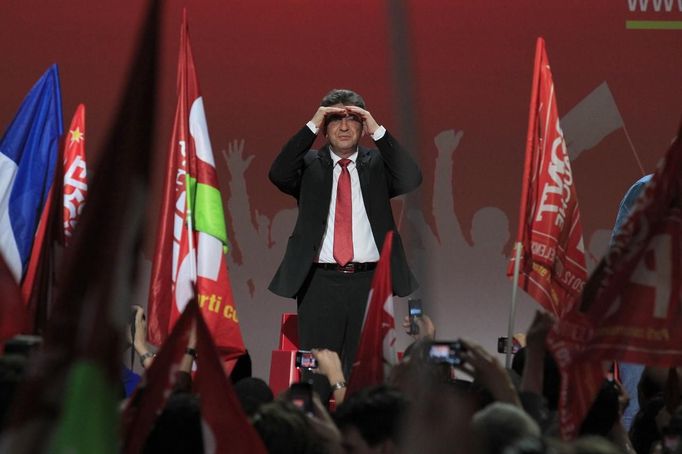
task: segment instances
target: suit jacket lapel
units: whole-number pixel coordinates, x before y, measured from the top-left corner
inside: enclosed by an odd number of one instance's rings
[[[371,219],[370,209],[371,205],[369,202],[371,193],[369,188],[370,184],[370,174],[369,169],[370,153],[368,149],[360,147],[359,150],[356,166],[358,173],[363,199],[365,202],[365,209],[369,218]]]
[[[322,210],[324,216],[324,220],[326,220],[329,208],[333,181],[333,161],[330,155],[330,152],[328,144],[324,144],[326,145],[318,151],[318,158],[320,162],[321,177],[322,183],[320,189],[322,196],[322,200],[325,206]]]

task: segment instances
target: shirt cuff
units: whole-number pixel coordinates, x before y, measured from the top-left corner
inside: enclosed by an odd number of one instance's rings
[[[313,134],[317,135],[319,131],[319,129],[312,121],[308,121],[306,125],[313,133]]]
[[[382,125],[377,128],[377,129],[371,136],[374,141],[380,140],[385,135],[386,131],[385,127]]]

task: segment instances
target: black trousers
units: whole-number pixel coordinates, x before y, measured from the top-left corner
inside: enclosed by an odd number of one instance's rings
[[[300,348],[304,350],[315,348],[321,349],[325,348],[337,352],[340,357],[346,381],[348,380],[358,346],[374,270],[351,273],[343,273],[338,271],[321,269],[313,266],[305,282],[297,296],[299,336]],[[331,396],[331,389],[326,377],[304,371],[301,378],[313,382],[313,386],[324,402]]]

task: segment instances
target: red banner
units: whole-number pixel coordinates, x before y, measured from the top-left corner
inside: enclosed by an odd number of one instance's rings
[[[581,224],[576,192],[566,145],[560,125],[553,80],[543,39],[538,37],[531,98],[524,174],[517,241],[523,245],[520,268],[519,285],[545,308],[560,317],[574,305],[583,287],[587,277]],[[507,275],[513,275],[514,263],[512,258]]]
[[[602,362],[623,361],[666,367],[682,365],[682,332],[679,328],[682,311],[679,295],[682,281],[682,213],[679,206],[682,187],[682,147],[679,138],[675,141],[637,201],[634,210],[619,232],[609,251],[590,278],[584,290],[580,312],[577,307],[568,317],[559,321],[549,336],[548,345],[562,370],[562,392],[560,404],[562,434],[566,439],[575,436],[578,425],[588,412],[603,379]]]
[[[88,188],[86,159],[85,154],[85,106],[81,103],[77,108],[71,123],[68,134],[65,140],[63,166],[64,166],[63,203],[64,243],[68,245],[84,206]]]
[[[197,373],[194,382],[194,390],[200,398],[204,452],[265,453],[266,450],[259,436],[248,420],[236,396],[222,365],[221,359],[196,302],[191,301],[175,325],[173,330],[162,346],[152,364],[146,372],[143,384],[128,401],[123,413],[123,430],[124,452],[136,453],[141,451],[158,415],[163,408],[175,383],[176,375],[187,346],[191,327],[196,326]]]
[[[235,358],[245,351],[233,298],[225,256],[227,237],[217,174],[191,49],[186,16],[183,16],[178,71],[178,99],[167,170],[149,293],[149,337],[151,342],[158,345],[165,339],[190,299],[196,298],[215,341],[226,359]]]
[[[398,363],[395,348],[396,337],[390,260],[393,237],[393,231],[388,231],[382,249],[380,259],[373,278],[363,327],[357,353],[352,368],[348,386],[348,393],[351,394],[365,387],[383,383],[386,369]]]

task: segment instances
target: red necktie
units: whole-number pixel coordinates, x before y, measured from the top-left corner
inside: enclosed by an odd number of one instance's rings
[[[333,254],[334,258],[339,265],[344,266],[353,259],[352,216],[351,191],[350,175],[347,167],[352,161],[348,159],[342,159],[338,162],[341,167],[341,173],[338,180],[337,191],[334,226],[334,239]]]

